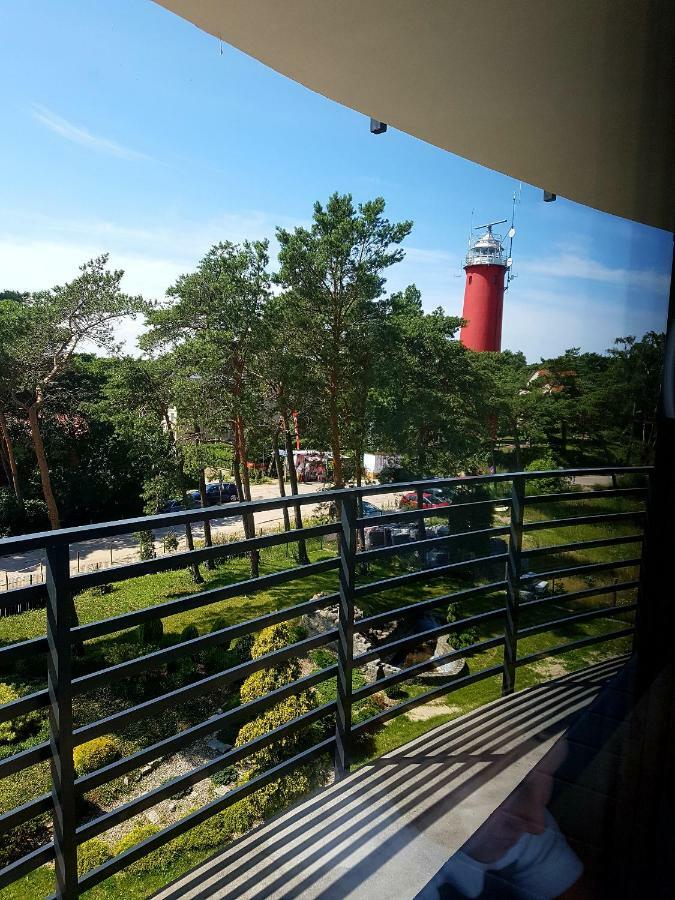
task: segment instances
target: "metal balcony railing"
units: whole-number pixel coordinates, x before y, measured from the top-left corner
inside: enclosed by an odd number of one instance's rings
[[[422,703],[490,677],[501,676],[503,694],[514,691],[517,668],[546,657],[632,635],[634,624],[519,655],[518,640],[568,624],[611,615],[617,609],[610,605],[519,628],[519,613],[526,608],[557,608],[557,603],[638,588],[637,578],[529,599],[522,595],[532,580],[590,576],[640,565],[639,555],[584,565],[562,566],[534,574],[524,571],[524,560],[604,547],[642,544],[642,528],[630,533],[523,550],[523,535],[537,530],[611,522],[642,521],[645,509],[527,520],[524,511],[545,503],[630,497],[646,500],[648,486],[527,495],[527,480],[564,476],[623,474],[650,476],[649,467],[513,473],[364,487],[213,507],[0,539],[0,557],[40,550],[46,554],[46,582],[0,593],[0,609],[23,609],[26,601],[46,603],[46,634],[0,647],[0,679],[17,661],[40,654],[46,655],[47,687],[0,706],[0,723],[37,710],[49,711],[49,739],[0,760],[0,780],[45,760],[51,764],[51,791],[0,815],[0,836],[39,815],[52,812],[53,839],[0,870],[0,890],[45,863],[55,862],[56,897],[73,898],[239,800],[321,754],[332,753],[336,779],[348,773],[356,736]],[[335,557],[200,591],[97,621],[76,625],[74,596],[86,588],[331,534],[338,540]],[[142,673],[277,623],[286,622],[338,603],[338,627],[192,682],[98,720],[75,726],[73,714],[74,699],[91,689]],[[336,569],[339,590],[85,674],[73,674],[74,650],[90,640],[129,629],[144,623]],[[74,542],[264,511],[335,500],[338,521],[178,553],[83,574],[70,574],[69,545]],[[315,671],[258,699],[224,711],[86,775],[76,774],[72,753],[77,746],[267,668],[337,642],[337,664]],[[215,799],[92,870],[78,876],[78,846],[215,773],[310,724],[330,718],[335,724],[328,737]],[[80,821],[82,796],[227,725],[255,716],[287,697],[336,678],[336,699],[92,819]],[[442,683],[354,725],[352,714],[354,703],[454,660],[503,646],[502,662]],[[502,622],[499,633],[456,651],[425,659],[354,690],[352,673],[365,663],[486,622]],[[495,608],[436,626],[355,654],[353,636],[386,623],[475,598],[497,597]],[[458,590],[355,619],[355,606],[363,597],[466,573],[496,572],[495,565],[503,567],[499,577]],[[505,538],[505,552],[426,566],[427,554],[472,538]],[[370,518],[358,515],[362,499],[394,491],[415,491],[418,507]],[[458,487],[465,491],[488,486],[501,486],[497,499],[469,499],[443,507],[425,508],[424,489]],[[392,523],[412,523],[417,535],[402,543],[362,550],[360,536],[367,527]],[[452,520],[457,510],[508,508],[508,524],[453,533]],[[368,582],[361,575],[370,563],[413,556],[423,568]],[[451,533],[427,537],[427,518],[447,518]],[[637,602],[620,606],[621,613],[635,611]]]

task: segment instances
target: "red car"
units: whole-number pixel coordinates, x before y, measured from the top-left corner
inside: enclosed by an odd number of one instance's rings
[[[425,491],[423,494],[423,501],[422,508],[429,509],[450,506],[449,502],[442,499],[436,491]],[[400,509],[418,509],[417,492],[407,492],[402,495],[399,502]]]

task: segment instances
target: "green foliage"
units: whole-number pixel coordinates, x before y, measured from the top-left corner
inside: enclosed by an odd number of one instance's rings
[[[189,641],[199,637],[199,631],[196,625],[190,624],[185,627],[182,631],[180,637],[181,642]]]
[[[114,845],[113,852],[114,856],[118,856],[160,831],[160,827],[152,824],[144,824],[135,826]],[[129,866],[129,871],[138,874],[151,872],[155,867],[165,865],[170,859],[172,854],[165,847],[163,847],[143,857]]]
[[[469,646],[475,643],[479,640],[479,630],[475,627],[471,627],[461,630],[450,632],[449,638],[450,644],[456,649],[461,649]],[[452,603],[448,605],[447,614],[447,619],[448,623],[455,622],[467,617],[466,609],[462,609],[460,604]]]
[[[82,877],[89,871],[112,859],[113,855],[108,844],[99,838],[92,838],[79,846],[77,851],[78,865],[78,876]]]
[[[164,545],[164,548],[167,553],[172,553],[177,551],[179,546],[178,535],[171,529],[164,537],[163,541]]]
[[[24,714],[9,720],[0,723],[0,750],[3,745],[12,743],[24,737],[38,728],[40,720],[38,714],[34,712]],[[19,699],[21,695],[9,684],[0,682],[0,706]]]
[[[137,541],[139,545],[139,556],[142,561],[156,558],[156,551],[154,545],[154,533],[150,530],[142,530],[134,533],[134,537]]]
[[[106,766],[120,758],[121,753],[118,741],[114,737],[105,735],[75,747],[73,753],[73,760],[76,772],[80,776],[90,773]]]
[[[6,488],[0,488],[0,537],[28,532],[44,530],[49,527],[49,522],[46,505],[43,501],[35,499],[27,499],[20,503],[13,492]]]
[[[227,766],[211,775],[211,779],[212,783],[218,786],[228,786],[235,783],[238,779],[238,772],[234,766]]]
[[[569,490],[571,485],[571,480],[563,475],[557,476],[553,474],[547,477],[536,479],[528,479],[526,483],[526,493],[530,494],[549,493],[559,492]],[[551,455],[533,460],[527,465],[527,471],[549,471],[558,468]]]
[[[139,643],[143,645],[150,644],[158,644],[161,640],[164,634],[162,619],[151,619],[144,622],[138,627],[137,633]]]

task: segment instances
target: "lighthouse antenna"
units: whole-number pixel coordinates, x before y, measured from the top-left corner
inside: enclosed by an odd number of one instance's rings
[[[520,202],[520,194],[522,191],[522,182],[519,189],[518,199],[515,190],[513,194],[511,225],[508,233],[509,241],[508,264],[505,289],[505,291],[508,290],[509,285],[515,276],[512,269],[512,256],[513,238],[516,232],[515,227],[515,210],[516,204]]]
[[[487,223],[480,225],[472,226],[472,230],[477,230],[481,229],[486,228],[491,232],[492,226],[505,223],[508,221],[505,218],[504,220],[500,220]]]

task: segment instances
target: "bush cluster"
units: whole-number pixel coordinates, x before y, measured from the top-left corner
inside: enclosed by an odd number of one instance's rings
[[[13,719],[0,722],[0,748],[5,744],[9,744],[21,739],[37,729],[40,724],[40,718],[37,713],[33,712],[18,716]],[[20,695],[18,691],[7,683],[0,682],[0,706],[19,699]]]
[[[114,737],[105,735],[75,747],[73,753],[73,760],[76,772],[78,776],[84,775],[97,770],[119,759],[121,754],[118,742]]]
[[[78,869],[78,876],[81,877],[91,870],[103,864],[112,858],[113,855],[110,848],[106,842],[98,838],[92,838],[79,846],[77,851]]]

